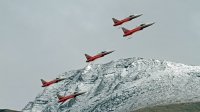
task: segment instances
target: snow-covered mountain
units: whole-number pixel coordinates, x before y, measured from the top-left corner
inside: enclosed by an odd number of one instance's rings
[[[91,64],[82,69],[66,72],[57,77],[63,78],[64,76],[69,78],[65,80],[47,87],[42,92],[38,94],[34,101],[28,103],[23,110],[23,112],[126,112],[149,106],[172,103],[187,102],[197,101],[200,100],[200,66],[193,66],[167,61],[161,61],[153,59],[131,58],[126,59],[121,59],[115,60],[105,64]],[[56,95],[57,93],[63,96],[66,96],[74,93],[75,91],[79,92],[86,91],[88,92],[75,98],[70,100],[69,100],[62,104],[58,103],[58,100]]]

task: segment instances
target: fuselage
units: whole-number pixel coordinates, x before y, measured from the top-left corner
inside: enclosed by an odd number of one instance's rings
[[[58,82],[56,80],[55,81],[54,79],[53,81],[47,82],[45,84],[44,83],[42,87],[45,87]]]
[[[143,29],[139,27],[134,29],[127,31],[129,32],[124,33],[123,37],[124,35],[124,37],[127,36],[131,35],[136,32],[141,30]]]
[[[88,61],[85,62],[90,62],[95,60],[104,56],[103,54],[99,54],[97,55],[96,55],[86,60]]]
[[[89,58],[87,58],[86,62],[90,62],[102,57],[104,57],[104,56],[109,54],[113,52],[114,52],[114,50],[112,51],[100,53],[96,55]]]
[[[42,86],[43,87],[50,86],[48,85],[54,84],[63,80],[67,78],[63,78],[61,79],[56,79],[49,82],[44,83]]]
[[[139,26],[133,29],[128,31],[125,33],[124,33],[123,37],[131,35],[136,32],[144,29],[145,28],[146,28],[154,24],[155,22],[147,24],[142,24]]]
[[[58,103],[59,102],[64,102],[70,99],[75,98],[75,97],[83,94],[87,92],[82,92],[80,93],[72,94],[68,96],[60,98],[59,99]]]
[[[130,17],[126,18],[115,23],[113,26],[117,26],[129,21],[135,18],[128,18]]]
[[[70,99],[75,97],[75,94],[71,95],[70,95],[66,97],[64,97],[60,99],[59,98],[59,102],[63,102]]]
[[[131,15],[128,17],[122,20],[120,20],[116,22],[115,22],[113,26],[117,26],[129,21],[131,21],[131,20],[141,16],[142,15],[144,14],[139,14],[137,15]]]

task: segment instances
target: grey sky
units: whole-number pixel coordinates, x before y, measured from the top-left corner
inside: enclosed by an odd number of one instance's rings
[[[117,51],[103,58],[96,61],[95,63],[105,63],[119,58],[140,57],[147,59],[151,59],[168,60],[193,65],[200,65],[200,54],[199,50],[200,46],[200,21],[200,0],[194,0],[190,1],[186,0],[134,0],[100,0],[96,1],[88,0],[64,0],[60,1],[44,0],[20,0],[16,1],[6,0],[1,0],[0,3],[0,85],[0,108],[7,108],[21,110],[28,102],[33,100],[38,93],[42,91],[40,79],[42,78],[48,81],[55,78],[60,74],[67,71],[78,69],[80,69],[86,66],[84,54],[94,55],[104,49]],[[134,34],[132,39],[128,40],[122,37],[123,33],[122,30],[114,27],[111,18],[121,19],[132,14],[141,14],[139,13],[145,14],[140,17],[133,20],[123,25],[125,28],[130,29],[134,28],[141,23],[150,22],[155,22],[157,23],[141,31]]]

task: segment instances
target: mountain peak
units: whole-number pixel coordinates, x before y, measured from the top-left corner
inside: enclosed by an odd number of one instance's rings
[[[200,95],[198,94],[200,91],[200,66],[193,66],[167,61],[162,61],[153,59],[149,59],[137,58],[133,57],[133,58],[122,59],[114,60],[108,63],[104,64],[88,64],[85,68],[71,71],[63,73],[58,77],[68,77],[68,79],[55,84],[44,88],[43,92],[39,93],[35,100],[28,103],[23,110],[25,112],[34,112],[38,111],[47,112],[51,111],[66,112],[109,112],[113,111],[116,112],[124,112],[134,110],[145,107],[163,104],[184,102],[200,100]],[[75,91],[79,92],[84,91],[88,92],[75,98],[67,101],[62,104],[58,103],[58,99],[56,95],[57,94],[64,96],[66,96],[74,93]]]

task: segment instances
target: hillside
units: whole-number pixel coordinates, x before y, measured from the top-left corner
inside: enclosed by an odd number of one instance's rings
[[[20,112],[22,111],[18,111],[7,109],[0,109],[0,112]]]
[[[173,104],[158,106],[149,107],[141,109],[134,111],[131,112],[200,112],[200,102],[192,102],[190,103],[185,103],[177,104]]]
[[[137,58],[128,58],[126,59],[122,59],[114,60],[108,63],[104,64],[99,64],[89,65],[82,69],[69,71],[62,74],[56,77],[62,78],[67,77],[67,79],[55,84],[49,86],[45,88],[42,92],[38,94],[36,98],[28,103],[23,110],[25,112],[35,112],[39,111],[46,112],[109,112],[128,112],[134,110],[151,106],[167,104],[200,101],[200,66],[192,66],[179,63],[172,62],[164,60],[147,59]],[[62,96],[66,96],[74,93],[75,92],[81,92],[86,91],[88,92],[73,99],[71,99],[63,103],[58,103],[58,99],[56,94],[60,94]]]

